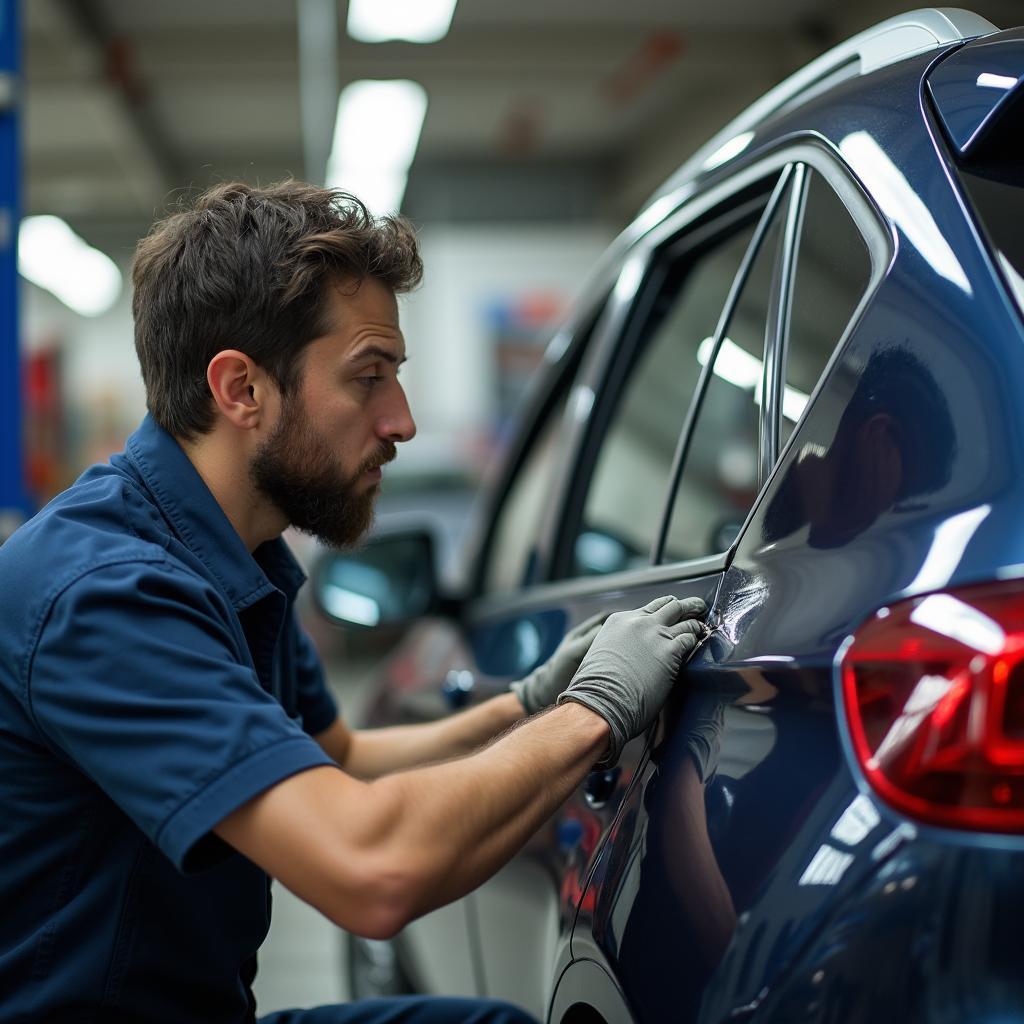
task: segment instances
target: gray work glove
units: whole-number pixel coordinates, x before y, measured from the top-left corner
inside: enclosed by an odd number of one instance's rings
[[[725,701],[716,693],[691,691],[679,727],[683,733],[685,745],[695,764],[701,782],[707,784],[716,772],[721,750],[721,738],[724,727],[724,715]]]
[[[600,630],[568,688],[557,699],[558,705],[570,700],[583,704],[603,717],[610,727],[610,747],[595,769],[611,768],[617,761],[623,746],[631,739],[643,733],[655,719],[667,697],[683,664],[707,632],[699,617],[707,612],[705,602],[698,598],[678,599],[665,595],[639,609],[612,614]]]
[[[609,613],[603,612],[589,618],[568,632],[550,658],[523,679],[510,684],[510,688],[517,696],[527,715],[532,715],[552,705],[573,678],[599,630]]]

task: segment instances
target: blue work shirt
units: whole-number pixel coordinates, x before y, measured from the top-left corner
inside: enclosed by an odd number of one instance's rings
[[[173,436],[148,417],[108,465],[96,465],[0,546],[0,1022],[198,1022],[252,1021],[255,954],[270,926],[268,875],[217,838],[210,830],[247,800],[298,771],[333,763],[310,736],[331,725],[337,714],[311,644],[295,623],[292,601],[305,578],[281,539],[250,552]]]

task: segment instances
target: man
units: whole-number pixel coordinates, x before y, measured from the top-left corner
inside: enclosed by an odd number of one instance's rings
[[[223,184],[159,225],[139,244],[134,268],[136,343],[151,413],[110,464],[92,468],[0,548],[0,900],[0,1021],[237,1022],[254,1020],[255,953],[269,926],[269,878],[274,877],[344,928],[369,937],[390,937],[409,920],[468,892],[505,863],[591,769],[651,723],[700,631],[701,603],[664,598],[646,607],[574,630],[549,662],[507,693],[439,724],[376,733],[353,731],[337,716],[314,652],[294,621],[293,600],[303,578],[279,536],[290,523],[335,544],[352,544],[368,529],[384,466],[415,429],[397,372],[406,355],[394,295],[417,284],[422,270],[413,233],[400,219],[375,220],[352,198],[293,182],[265,189]],[[522,1021],[522,1013],[500,1003],[415,999],[274,1016],[277,1021]],[[557,702],[557,706],[502,737],[513,724]]]

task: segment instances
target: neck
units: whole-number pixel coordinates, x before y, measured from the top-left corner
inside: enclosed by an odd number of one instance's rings
[[[216,429],[195,441],[177,440],[217,502],[251,553],[264,542],[279,537],[288,524],[281,512],[255,488],[250,476],[248,454],[239,447],[236,439],[226,436],[224,432]]]

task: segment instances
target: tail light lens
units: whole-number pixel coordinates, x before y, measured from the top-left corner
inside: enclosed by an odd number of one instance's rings
[[[880,611],[856,633],[841,662],[842,684],[854,751],[870,784],[893,808],[922,821],[950,827],[1002,832],[1024,832],[1024,582],[1016,581],[970,587],[908,600]]]

